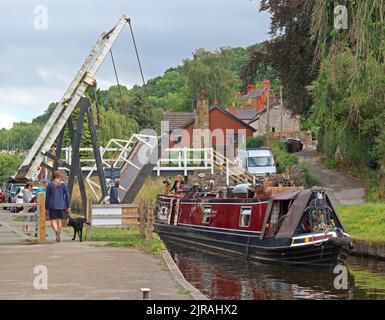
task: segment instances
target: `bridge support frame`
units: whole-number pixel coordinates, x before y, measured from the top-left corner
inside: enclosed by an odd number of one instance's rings
[[[84,124],[86,117],[91,135],[91,140],[100,184],[102,193],[102,201],[107,195],[107,188],[99,146],[97,139],[96,127],[93,118],[91,108],[91,103],[89,99],[83,97],[80,101],[80,110],[75,132],[74,121],[72,115],[68,119],[67,123],[70,139],[72,143],[72,156],[70,165],[64,161],[60,159],[64,140],[65,126],[62,130],[56,141],[56,150],[55,155],[47,152],[46,156],[54,161],[53,168],[43,163],[43,166],[50,170],[52,173],[62,166],[66,167],[69,171],[68,190],[72,199],[72,196],[76,177],[78,183],[82,201],[82,211],[86,215],[88,202],[85,184],[85,179],[82,172],[80,160],[80,145],[84,130]]]

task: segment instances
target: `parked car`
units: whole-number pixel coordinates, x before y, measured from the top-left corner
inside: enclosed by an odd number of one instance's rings
[[[18,188],[23,187],[24,189],[25,184],[23,183],[15,182],[11,182],[6,184],[6,188],[3,194],[5,203],[12,203],[12,200]],[[7,209],[6,207],[5,209]]]
[[[17,213],[23,210],[23,205],[24,203],[23,198],[23,194],[24,184],[22,187],[18,187],[13,197],[11,202],[21,206],[11,208],[11,212]],[[36,198],[37,194],[37,189],[35,186],[32,191],[33,197],[33,199]]]
[[[0,187],[0,203],[3,203],[3,196],[2,187]]]
[[[291,153],[295,153],[300,151],[303,149],[303,145],[302,141],[298,138],[284,138],[280,139],[280,142],[284,143],[288,152]]]
[[[249,173],[258,176],[263,176],[267,174],[275,174],[277,171],[275,162],[272,151],[271,149],[262,147],[263,148],[255,148],[243,150],[240,150],[239,157],[242,163],[242,167]]]

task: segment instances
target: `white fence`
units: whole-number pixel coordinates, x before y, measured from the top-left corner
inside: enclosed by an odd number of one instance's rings
[[[182,171],[186,177],[189,171],[196,170],[210,170],[213,175],[214,173],[214,155],[213,148],[167,148],[161,158],[154,169],[159,177],[162,171],[168,171],[166,172],[178,171],[178,172]]]

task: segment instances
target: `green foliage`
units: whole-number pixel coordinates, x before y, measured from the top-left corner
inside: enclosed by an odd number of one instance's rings
[[[279,173],[282,173],[289,168],[299,163],[298,159],[295,155],[288,153],[284,144],[280,142],[276,142],[272,144],[272,149],[274,156],[275,160],[277,164],[277,169]]]
[[[297,114],[306,115],[312,104],[312,98],[307,88],[317,76],[317,64],[314,65],[314,50],[315,46],[310,36],[310,30],[314,1],[306,0],[302,1],[284,0],[262,0],[260,5],[261,11],[267,11],[271,16],[271,23],[270,32],[275,38],[267,43],[263,52],[252,54],[250,61],[251,66],[261,64],[270,65],[277,73],[283,86],[283,95],[288,106]]]
[[[272,66],[272,62],[268,59],[267,50],[269,42],[264,42],[247,48],[247,58],[246,63],[242,63],[239,73],[241,78],[243,82],[243,89],[245,90],[248,84],[261,84],[265,80],[270,80],[271,84],[271,89],[275,94],[279,95],[279,88],[281,84],[277,70]]]
[[[155,202],[158,194],[163,194],[164,186],[162,182],[164,178],[158,177],[160,178],[148,178],[143,186],[137,195],[134,201],[134,203],[139,205],[142,200],[147,201],[151,201]]]
[[[170,93],[174,93],[178,92],[183,88],[186,83],[186,77],[182,70],[174,69],[170,69],[165,72],[163,76],[153,79],[149,81],[148,86],[150,93],[150,95],[159,98],[163,97]]]
[[[212,101],[216,99],[221,103],[228,106],[233,100],[238,89],[241,83],[238,75],[233,70],[232,61],[233,63],[233,53],[230,49],[222,48],[215,52],[211,52],[204,49],[198,49],[194,54],[192,59],[188,59],[184,61],[184,68],[187,78],[187,82],[190,92],[190,98],[194,100],[198,98],[199,93],[202,89],[206,91],[208,98]]]
[[[44,114],[35,118],[32,122],[33,124],[37,124],[42,125],[42,126],[46,124],[50,117],[57,105],[57,103],[51,103],[48,108],[44,113]]]
[[[118,247],[127,247],[143,249],[156,255],[160,255],[165,249],[165,245],[160,239],[157,234],[153,234],[153,240],[146,240],[140,237],[138,227],[132,227],[128,228],[92,228],[91,241],[100,241],[107,242],[107,246]]]
[[[357,239],[378,242],[385,242],[385,203],[367,203],[360,205],[342,206],[338,207],[337,211],[340,216],[344,226],[348,233],[353,237]]]
[[[257,148],[261,147],[265,145],[265,136],[257,136],[255,137],[249,137],[246,141],[246,147],[249,148]]]
[[[272,141],[271,146],[276,163],[277,167],[277,173],[283,173],[287,170],[291,168],[296,167],[300,169],[304,173],[306,182],[306,187],[310,187],[316,185],[317,181],[315,177],[311,174],[309,167],[303,163],[299,163],[298,157],[294,155],[287,152],[286,146],[282,143],[278,141]]]
[[[40,132],[43,127],[39,124],[30,124],[22,122],[18,123],[14,123],[13,128],[9,130],[3,129],[0,130],[0,150],[25,150],[30,148],[33,144]]]
[[[133,134],[138,132],[138,123],[133,119],[125,115],[120,114],[113,109],[106,111],[102,111],[100,115],[100,128],[98,132],[99,143],[104,146],[108,143],[111,138],[122,139],[127,139]]]
[[[0,153],[0,182],[2,182],[8,180],[16,171],[20,165],[22,161],[22,157],[20,154]]]
[[[338,153],[341,167],[346,168],[352,165],[376,168],[381,164],[384,154],[382,135],[385,131],[385,111],[383,107],[383,91],[385,87],[385,65],[381,65],[371,57],[368,61],[366,70],[361,72],[360,59],[348,50],[344,50],[336,55],[332,55],[324,60],[321,65],[320,75],[316,83],[315,90],[316,101],[315,106],[316,120],[321,129],[319,133],[319,147],[330,157],[334,158]]]

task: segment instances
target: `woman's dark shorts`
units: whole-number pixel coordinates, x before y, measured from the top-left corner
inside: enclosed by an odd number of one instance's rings
[[[56,220],[60,219],[62,220],[66,219],[66,210],[63,210],[49,209],[49,216],[50,220]]]

